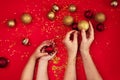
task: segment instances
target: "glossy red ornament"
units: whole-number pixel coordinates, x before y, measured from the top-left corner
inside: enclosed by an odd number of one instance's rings
[[[46,52],[50,55],[52,55],[54,51],[54,48],[50,45],[51,46],[46,46],[45,48],[45,52]]]
[[[77,23],[73,23],[72,28],[73,30],[77,30],[78,32],[78,27],[77,26],[78,24]]]
[[[48,53],[50,55],[54,54],[55,50],[55,43],[52,43],[49,45],[41,47],[43,48],[39,51],[43,53]]]
[[[95,16],[94,15],[93,11],[89,10],[87,10],[84,12],[84,16],[89,19],[91,19]]]
[[[105,28],[104,24],[100,23],[99,22],[96,26],[96,30],[100,32],[104,31],[105,29]]]
[[[8,66],[9,60],[4,57],[0,57],[0,68],[4,68]]]

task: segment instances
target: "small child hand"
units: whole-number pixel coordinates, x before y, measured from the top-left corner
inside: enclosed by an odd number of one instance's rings
[[[76,57],[78,46],[78,42],[77,37],[78,35],[77,34],[78,32],[74,30],[73,30],[69,32],[68,32],[65,37],[63,41],[63,42],[65,45],[67,49],[68,53],[68,57],[69,57],[72,58],[70,57],[75,58]],[[73,37],[73,40],[70,39],[70,37]],[[70,35],[74,34],[73,35],[73,36]]]
[[[57,51],[55,51],[52,55],[48,55],[44,56],[41,57],[40,60],[45,61],[49,61],[50,60],[56,55]]]
[[[90,46],[92,43],[94,39],[94,32],[93,27],[90,21],[89,23],[90,27],[89,28],[88,34],[84,31],[86,30],[82,30],[81,32],[82,40],[80,46],[80,52],[83,53],[87,51],[89,51]]]
[[[48,41],[45,41],[39,45],[37,49],[35,51],[32,56],[33,58],[37,59],[43,56],[47,56],[50,55],[46,52],[43,52],[41,51],[44,46],[48,46],[53,43],[52,42],[51,40],[46,40]]]

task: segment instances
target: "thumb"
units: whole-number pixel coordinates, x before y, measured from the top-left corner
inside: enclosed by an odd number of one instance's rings
[[[86,34],[85,30],[81,30],[82,41],[83,40],[87,39],[86,38]]]
[[[40,55],[40,57],[45,56],[49,55],[47,54],[49,53],[40,53],[39,57]]]

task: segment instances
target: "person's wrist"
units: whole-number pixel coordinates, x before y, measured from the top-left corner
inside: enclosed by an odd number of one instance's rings
[[[71,64],[75,64],[76,62],[76,57],[71,57],[73,58],[69,57],[68,58],[68,64],[70,65]]]
[[[47,64],[49,60],[39,59],[39,63],[46,64]]]
[[[29,58],[32,60],[36,61],[36,57],[33,55]]]
[[[78,52],[74,53],[76,52],[68,52],[68,58],[71,59],[75,59],[76,57],[76,53]],[[71,55],[72,54],[74,55]]]
[[[44,62],[48,62],[50,60],[41,58],[39,60]]]
[[[80,49],[80,53],[82,54],[90,52],[89,51],[89,49]]]
[[[86,51],[82,51],[80,52],[82,57],[85,57],[90,55],[89,52],[89,50],[84,50]]]
[[[76,55],[76,53],[69,53],[68,58],[68,60],[76,60]],[[75,54],[75,55],[69,55],[71,54]]]

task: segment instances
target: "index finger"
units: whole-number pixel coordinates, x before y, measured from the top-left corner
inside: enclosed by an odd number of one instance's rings
[[[89,31],[89,36],[90,40],[92,38],[94,38],[94,31],[92,23],[89,21],[89,26],[90,24]]]
[[[71,30],[73,31],[68,32],[65,37],[65,40],[69,41],[70,39],[71,34],[76,30]]]

